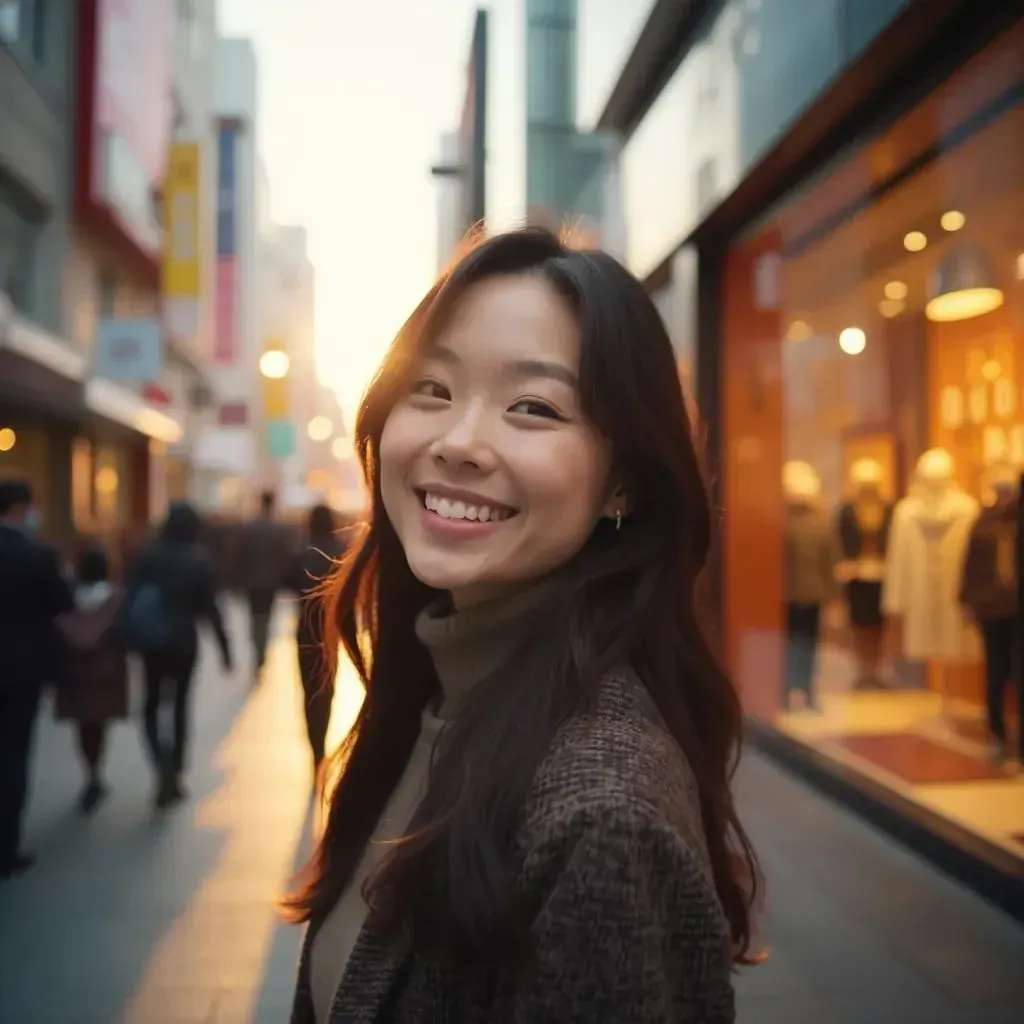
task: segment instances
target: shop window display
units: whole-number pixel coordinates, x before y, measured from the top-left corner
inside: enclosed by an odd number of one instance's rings
[[[723,485],[726,509],[724,549],[726,645],[748,714],[914,802],[958,831],[979,838],[994,857],[1024,860],[1024,739],[1021,734],[1020,491],[1024,460],[1024,116],[1024,26],[1018,25],[891,128],[859,146],[765,218],[729,252],[724,269]]]

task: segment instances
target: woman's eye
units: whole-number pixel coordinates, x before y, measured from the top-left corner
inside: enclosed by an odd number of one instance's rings
[[[433,379],[423,379],[415,382],[412,387],[411,393],[418,396],[447,401],[450,400],[451,395],[447,387],[438,381]]]
[[[510,412],[530,416],[561,420],[562,416],[551,406],[547,403],[536,399],[522,399],[510,407]]]

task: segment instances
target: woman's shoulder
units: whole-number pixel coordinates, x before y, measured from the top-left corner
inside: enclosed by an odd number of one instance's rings
[[[706,856],[696,780],[684,753],[668,731],[646,688],[633,671],[625,668],[604,678],[594,708],[570,719],[557,734],[551,749],[539,768],[523,822],[527,839],[541,841],[579,832],[597,824],[606,829],[648,830],[674,837],[703,860]]]

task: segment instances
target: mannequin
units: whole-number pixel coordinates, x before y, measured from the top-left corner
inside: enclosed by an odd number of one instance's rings
[[[797,708],[796,693],[803,694],[802,708],[811,711],[818,710],[814,682],[822,607],[834,594],[836,551],[831,523],[821,507],[821,483],[813,468],[804,462],[788,462],[783,471],[783,484],[786,501],[786,632],[787,636],[785,690],[785,704],[792,710]]]
[[[971,529],[962,574],[960,600],[966,612],[977,624],[984,644],[986,668],[987,719],[991,760],[1001,765],[1008,755],[1004,708],[1007,685],[1015,682],[1018,692],[1018,707],[1024,708],[1024,678],[1021,671],[1019,635],[1017,621],[1019,603],[1017,551],[1019,502],[1019,473],[1011,463],[1001,463],[990,467],[987,477],[989,499]],[[1024,761],[1024,741],[1023,737],[1016,755]]]
[[[945,449],[935,448],[926,451],[917,461],[911,493],[898,503],[893,513],[882,594],[882,611],[901,625],[903,655],[908,661],[935,661],[940,664],[969,662],[977,659],[977,641],[964,616],[959,599],[960,579],[970,531],[979,511],[979,503],[956,484],[952,457]]]
[[[881,463],[869,457],[855,461],[850,470],[851,499],[841,507],[838,518],[838,532],[843,560],[837,574],[843,582],[858,672],[854,685],[856,689],[876,688],[881,685],[879,670],[882,653],[883,618],[881,608],[882,584],[892,516],[892,505],[882,495],[883,469]]]

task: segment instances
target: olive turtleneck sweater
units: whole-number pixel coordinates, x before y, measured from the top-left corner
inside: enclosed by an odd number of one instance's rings
[[[377,867],[387,849],[388,842],[404,835],[426,788],[433,747],[446,719],[450,717],[473,686],[501,667],[513,653],[529,628],[532,614],[550,590],[551,581],[531,585],[494,600],[454,611],[445,597],[421,612],[416,624],[416,634],[431,655],[442,688],[441,708],[429,707],[423,711],[421,731],[404,772],[388,802],[352,880],[334,909],[327,915],[314,938],[310,957],[310,976],[315,1016],[318,1024],[329,1021],[331,1003],[343,977],[348,960],[365,921],[367,909],[361,894],[365,881]]]

